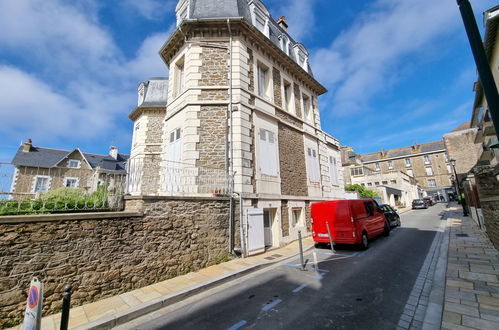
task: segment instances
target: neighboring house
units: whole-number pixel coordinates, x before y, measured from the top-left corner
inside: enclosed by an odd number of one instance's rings
[[[154,78],[140,85],[138,106],[129,116],[135,122],[130,165],[129,193],[133,196],[155,195],[160,196],[196,196],[238,193],[242,195],[244,215],[259,208],[267,246],[278,246],[296,238],[298,230],[309,233],[310,203],[317,200],[344,198],[343,180],[338,140],[322,130],[317,98],[327,90],[313,77],[307,49],[289,35],[284,16],[275,22],[261,0],[225,0],[223,6],[216,0],[180,0],[176,6],[177,28],[159,51],[169,70],[169,80]]]
[[[452,169],[446,151],[444,141],[436,141],[427,143],[419,144],[415,143],[411,146],[387,150],[383,149],[379,152],[357,155],[360,165],[350,162],[344,163],[345,169],[344,173],[346,177],[345,181],[349,181],[353,182],[355,178],[364,175],[361,167],[367,167],[373,173],[381,173],[384,177],[384,181],[396,180],[393,173],[400,172],[415,179],[417,184],[421,187],[425,195],[443,197],[446,201],[453,192],[451,177],[452,175]],[[343,158],[353,157],[352,152],[346,147],[343,151],[349,154]],[[374,187],[378,181],[371,182]]]
[[[122,183],[126,175],[126,165],[129,155],[119,154],[117,148],[111,146],[109,155],[99,155],[81,152],[78,148],[71,151],[39,147],[34,147],[30,139],[20,147],[12,161],[15,168],[10,191],[14,198],[21,198],[26,195],[31,197],[35,194],[42,193],[61,187],[81,188],[90,193],[96,190],[100,184],[107,183],[110,188],[116,188],[118,183]]]
[[[377,193],[383,203],[396,207],[406,207],[411,205],[412,200],[421,197],[422,191],[415,178],[402,171],[396,170],[382,171],[380,166],[375,165],[374,170],[371,165],[363,164],[362,155],[356,154],[352,148],[348,146],[341,146],[342,160],[342,164],[344,168],[345,184],[350,185],[358,184]]]
[[[474,84],[473,89],[475,93],[470,124],[466,129],[444,135],[446,142],[452,150],[452,156],[455,160],[459,186],[465,191],[467,205],[470,209],[470,216],[485,230],[495,246],[499,247],[499,191],[499,146],[497,134],[493,124],[491,114],[479,78]],[[485,33],[483,43],[485,51],[497,89],[499,89],[499,5],[484,12],[484,19]]]

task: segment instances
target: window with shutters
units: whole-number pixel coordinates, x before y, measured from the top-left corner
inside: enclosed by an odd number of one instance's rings
[[[431,176],[434,174],[433,171],[432,167],[427,167],[425,168],[426,172],[426,175]]]
[[[311,148],[307,148],[307,153],[308,173],[309,181],[312,182],[316,183],[320,181],[319,168],[317,151],[316,150]]]
[[[284,99],[284,107],[286,111],[291,112],[293,111],[292,104],[292,90],[291,83],[285,80],[283,80],[283,85],[284,91],[283,95]]]
[[[258,96],[259,96],[265,99],[270,100],[269,83],[269,68],[260,63],[259,62],[257,66],[257,70]]]
[[[334,185],[338,185],[338,179],[337,172],[336,159],[332,156],[330,156],[330,173],[331,183]]]
[[[278,176],[277,159],[276,140],[275,133],[265,129],[259,129],[260,141],[260,167],[261,173],[272,176]]]
[[[174,84],[174,97],[178,96],[184,91],[185,87],[185,74],[184,57],[183,57],[175,64],[175,68],[174,77],[175,77]]]
[[[176,129],[170,132],[169,143],[168,159],[174,164],[171,165],[175,166],[179,166],[182,158],[181,157],[181,130],[180,128],[176,128]]]

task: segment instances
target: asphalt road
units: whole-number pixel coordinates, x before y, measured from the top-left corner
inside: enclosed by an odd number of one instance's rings
[[[337,247],[335,256],[327,249],[316,249],[306,254],[307,270],[303,271],[298,268],[298,258],[249,275],[140,318],[131,323],[120,326],[120,328],[151,329],[319,329],[395,329],[405,304],[441,221],[445,205],[438,204],[428,209],[409,211],[401,216],[402,226],[393,230],[389,237],[380,237],[371,241],[368,251],[361,251],[347,247]]]

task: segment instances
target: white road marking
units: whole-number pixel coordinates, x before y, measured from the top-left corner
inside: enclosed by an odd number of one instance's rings
[[[238,329],[243,326],[246,325],[247,322],[244,320],[242,320],[240,321],[229,328],[226,330],[234,330]]]
[[[267,311],[271,309],[281,302],[283,301],[281,299],[277,299],[272,302],[263,306],[261,309],[263,311]]]
[[[296,293],[300,291],[307,286],[307,284],[303,284],[299,286],[293,290],[291,291],[294,293]]]

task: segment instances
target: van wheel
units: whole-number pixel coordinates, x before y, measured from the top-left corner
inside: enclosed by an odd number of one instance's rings
[[[369,245],[369,243],[367,233],[363,232],[362,235],[361,242],[360,246],[362,250],[364,250],[368,249]]]
[[[383,234],[385,237],[390,235],[390,227],[388,223],[389,222],[385,222],[384,226],[384,230]]]

